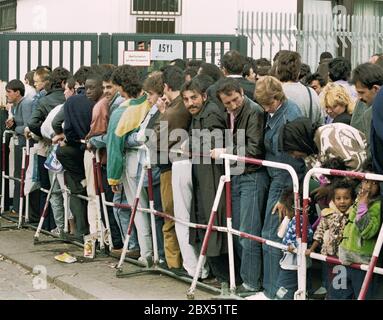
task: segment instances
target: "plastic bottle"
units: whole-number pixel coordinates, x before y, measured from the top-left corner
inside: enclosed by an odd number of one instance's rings
[[[283,238],[287,230],[288,225],[290,221],[290,218],[286,216],[285,216],[282,222],[279,227],[278,232],[277,234],[279,238]]]

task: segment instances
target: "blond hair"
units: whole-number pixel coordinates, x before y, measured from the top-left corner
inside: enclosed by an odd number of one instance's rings
[[[287,99],[285,94],[283,90],[282,83],[276,78],[272,76],[265,76],[265,77],[257,81],[255,93],[255,98],[258,103],[262,105],[268,105],[272,103],[274,99],[278,101],[283,102]]]
[[[341,85],[334,83],[330,83],[325,86],[322,92],[320,102],[323,109],[326,109],[326,107],[334,108],[339,105],[345,107],[347,112],[351,115],[355,107],[355,103],[346,89]]]

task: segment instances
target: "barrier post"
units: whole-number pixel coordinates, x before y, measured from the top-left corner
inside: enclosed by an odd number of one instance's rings
[[[28,170],[30,158],[30,139],[26,139],[26,145],[25,166],[25,179],[26,177],[26,171]],[[24,191],[26,201],[25,202],[25,223],[28,223],[29,221],[29,202],[30,198],[29,196],[29,192],[25,194],[25,192]],[[25,183],[24,184],[25,186]]]

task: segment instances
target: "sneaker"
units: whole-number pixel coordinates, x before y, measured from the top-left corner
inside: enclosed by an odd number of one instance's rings
[[[202,279],[201,281],[202,283],[207,285],[210,286],[214,287],[218,289],[221,289],[221,283],[218,279],[214,277],[209,277],[211,278]]]
[[[313,294],[314,295],[323,295],[327,294],[327,292],[326,288],[321,286],[321,287],[316,290]]]
[[[60,236],[62,232],[61,231],[57,226],[56,228],[50,231],[50,233],[54,234],[52,235]]]
[[[256,294],[249,296],[244,299],[248,300],[272,300],[266,296],[262,290],[261,292],[257,292]]]
[[[238,295],[240,297],[247,297],[253,295],[254,295],[260,291],[259,289],[254,289],[247,286],[244,285],[246,284],[242,284],[242,285],[236,288],[236,295]]]

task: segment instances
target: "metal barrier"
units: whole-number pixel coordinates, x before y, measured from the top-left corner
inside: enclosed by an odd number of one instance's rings
[[[301,256],[304,255],[307,248],[308,215],[309,199],[309,184],[311,177],[315,174],[338,176],[348,177],[361,180],[366,179],[366,180],[383,181],[383,175],[379,175],[370,173],[364,173],[348,171],[335,170],[320,168],[313,168],[305,176],[303,188],[303,228],[302,239]],[[374,272],[379,274],[383,274],[383,268],[376,268],[378,257],[382,248],[383,238],[383,223],[382,225],[376,243],[371,260],[369,265],[351,264],[349,267],[356,269],[367,271],[358,299],[359,300],[364,300]],[[310,253],[311,258],[337,264],[342,264],[339,259],[328,257],[314,253]],[[301,273],[299,276],[303,278],[300,281],[302,285],[302,289],[305,294],[306,290],[306,274]]]

